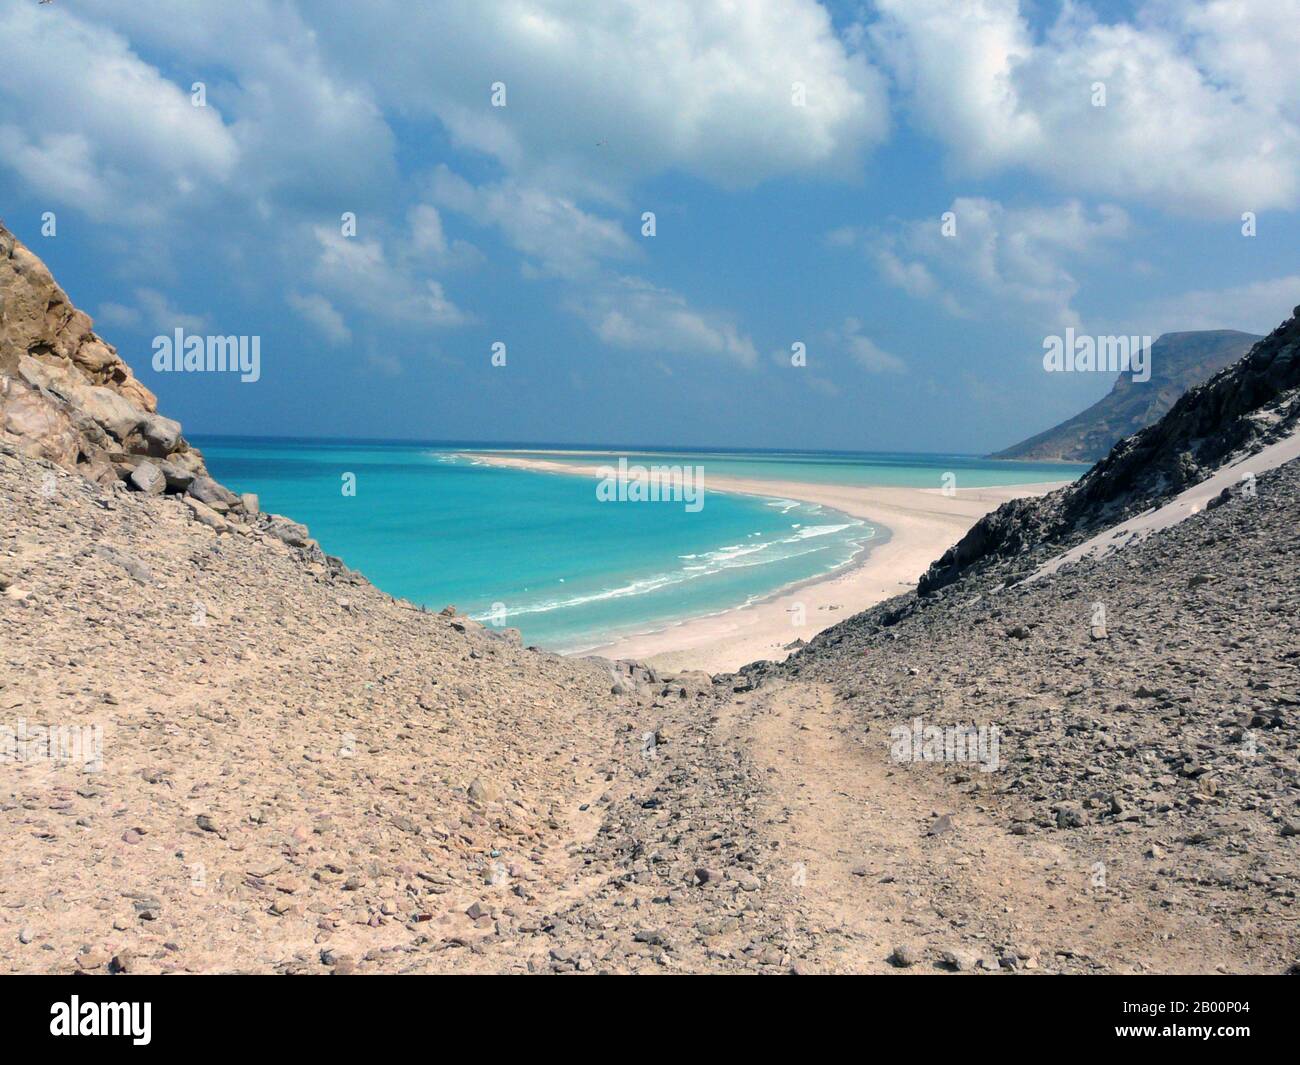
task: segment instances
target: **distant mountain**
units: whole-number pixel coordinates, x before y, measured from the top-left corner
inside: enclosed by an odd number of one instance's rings
[[[971,571],[1033,568],[1035,557],[1057,553],[1142,511],[1158,507],[1187,488],[1200,483],[1236,457],[1251,454],[1300,431],[1300,309],[1229,367],[1187,391],[1154,423],[1123,439],[1080,479],[1043,497],[1009,501],[977,522],[963,539],[932,565],[917,586],[922,595],[939,590]],[[1192,336],[1247,336],[1243,334],[1170,334],[1160,340]]]
[[[1213,330],[1162,334],[1151,347],[1151,380],[1135,384],[1129,374],[1120,372],[1110,393],[1087,409],[1056,426],[988,457],[1034,461],[1094,462],[1104,457],[1116,442],[1159,420],[1186,391],[1239,359],[1262,337],[1233,330]]]

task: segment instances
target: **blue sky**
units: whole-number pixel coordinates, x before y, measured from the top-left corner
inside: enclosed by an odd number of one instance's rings
[[[1067,4],[1005,0],[898,0],[823,6],[808,0],[445,3],[165,3],[146,0],[0,0],[0,216],[48,262],[63,286],[191,433],[984,452],[1007,445],[1074,413],[1110,388],[1110,375],[1043,372],[1042,340],[1069,327],[1104,335],[1222,327],[1267,332],[1300,303],[1300,0]],[[261,336],[262,379],[152,372],[151,339],[175,330]],[[644,211],[656,214],[656,236],[641,235]],[[806,345],[807,365],[791,366],[793,343]],[[341,233],[343,212],[356,213],[356,236]],[[491,365],[493,343],[506,344],[506,366]],[[1257,215],[1257,236],[1241,233],[1246,211]],[[42,236],[44,213],[55,213],[56,236]],[[506,107],[491,104],[495,82],[504,83]],[[956,235],[940,232],[946,211],[956,215]]]

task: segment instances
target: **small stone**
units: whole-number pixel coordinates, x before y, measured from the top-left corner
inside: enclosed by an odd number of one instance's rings
[[[956,827],[951,814],[943,814],[935,820],[926,833],[929,836],[940,836],[954,831]]]
[[[468,787],[467,794],[472,801],[478,803],[492,802],[496,794],[494,789],[487,785],[479,778],[475,778]]]
[[[92,971],[102,969],[109,963],[109,957],[103,951],[90,951],[77,956],[76,963],[79,968],[85,971]]]
[[[895,947],[889,959],[892,964],[900,968],[908,968],[917,965],[921,960],[921,956],[912,945],[904,944]]]
[[[19,942],[25,945],[31,943],[34,938],[34,933],[32,929],[28,927],[24,927],[19,931],[18,936]]]
[[[728,869],[726,876],[742,890],[749,892],[757,891],[761,885],[759,878],[753,873],[741,868]]]

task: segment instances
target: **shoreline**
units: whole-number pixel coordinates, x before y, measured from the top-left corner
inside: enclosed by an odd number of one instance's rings
[[[701,670],[711,673],[733,672],[756,659],[783,660],[794,649],[787,646],[797,640],[806,642],[825,629],[877,603],[914,587],[922,572],[982,516],[1012,498],[1043,495],[1068,481],[962,489],[947,497],[938,489],[841,485],[722,476],[706,477],[705,490],[814,503],[869,522],[879,531],[851,563],[832,572],[776,591],[760,600],[707,615],[687,618],[639,635],[622,637],[575,654],[575,658],[592,655],[613,659],[634,659],[668,671]],[[486,464],[555,475],[600,477],[600,466],[464,450],[460,455]]]

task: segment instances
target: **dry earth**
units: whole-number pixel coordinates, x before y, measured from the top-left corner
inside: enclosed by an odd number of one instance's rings
[[[955,609],[927,611],[887,629],[833,634],[783,667],[712,681],[530,651],[465,619],[422,612],[250,523],[213,530],[180,500],[97,485],[41,461],[0,451],[0,724],[102,726],[102,767],[32,760],[0,764],[0,970],[45,972],[796,971],[1280,971],[1297,959],[1296,560],[1296,463],[1260,478],[1259,497],[1215,508],[1122,553]],[[914,718],[1000,724],[1002,769],[891,761],[890,729]],[[1090,637],[1092,598],[1108,603],[1109,639]],[[1191,558],[1211,578],[1190,586],[1184,572]]]

